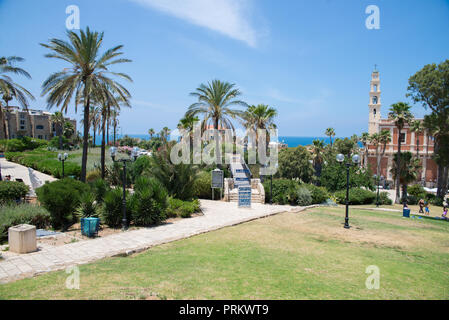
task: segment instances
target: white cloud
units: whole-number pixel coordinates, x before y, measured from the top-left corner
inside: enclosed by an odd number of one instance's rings
[[[242,41],[246,43],[251,47],[255,47],[257,42],[257,37],[256,32],[249,22],[249,0],[130,0],[166,13],[187,21],[193,24],[207,28],[216,31],[234,39]]]

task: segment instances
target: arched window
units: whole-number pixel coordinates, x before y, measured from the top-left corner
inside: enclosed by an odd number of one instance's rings
[[[373,114],[376,115],[376,109],[373,109]]]
[[[378,102],[378,97],[377,96],[373,96],[373,104],[377,104]]]
[[[376,89],[378,88],[376,83],[374,86],[374,92],[375,92],[379,91]]]

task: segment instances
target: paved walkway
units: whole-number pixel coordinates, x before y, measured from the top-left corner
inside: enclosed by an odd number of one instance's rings
[[[283,212],[288,211],[302,211],[306,207],[297,207],[273,205],[267,205],[254,203],[251,209],[239,209],[235,203],[206,200],[201,200],[201,205],[204,215],[188,219],[183,219],[170,224],[119,233],[102,238],[82,241],[54,247],[43,247],[34,253],[11,256],[0,259],[0,283],[5,283],[51,271],[64,269],[68,266],[87,263],[107,257],[118,255],[129,254],[142,251],[153,246],[185,238],[225,227]]]
[[[47,181],[51,182],[57,180],[57,179],[51,176],[35,170],[31,168],[23,166],[19,164],[12,162],[8,161],[4,158],[0,158],[0,162],[2,178],[5,179],[5,176],[10,175],[12,181],[16,181],[17,178],[22,179],[24,183],[30,187],[30,196],[35,196],[34,190],[43,185]]]

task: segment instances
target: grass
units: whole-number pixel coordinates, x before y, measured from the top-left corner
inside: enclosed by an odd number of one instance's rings
[[[68,275],[64,272],[54,272],[0,286],[0,297],[4,299],[266,299],[449,299],[449,222],[426,219],[419,220],[402,218],[400,213],[350,209],[350,230],[343,229],[344,208],[314,208],[301,213],[285,213],[155,247],[142,253],[128,257],[108,258],[92,264],[80,266],[80,290],[69,290],[64,287]],[[380,289],[368,290],[364,284],[368,276],[365,272],[369,265],[377,265],[380,270]]]
[[[96,147],[94,148],[89,148],[88,151],[87,172],[91,171],[95,169],[95,167],[100,167],[101,165],[100,161],[101,161],[101,147]],[[76,163],[81,166],[82,158],[82,148],[68,152],[70,156],[67,161]],[[110,156],[109,151],[109,147],[106,147],[105,156],[105,162],[106,166],[110,166],[113,162]]]

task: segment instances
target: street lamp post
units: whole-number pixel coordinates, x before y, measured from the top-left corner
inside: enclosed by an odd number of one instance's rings
[[[61,154],[60,152],[58,155],[58,159],[62,164],[62,178],[66,177],[65,176],[64,167],[64,163],[67,159],[68,158],[68,154],[67,153]]]
[[[123,189],[122,208],[122,212],[123,216],[122,223],[122,230],[126,231],[128,224],[127,226],[126,207],[126,163],[128,162],[135,161],[137,158],[138,148],[134,147],[131,153],[131,158],[126,158],[116,159],[117,148],[115,147],[111,147],[110,149],[110,153],[111,157],[114,162],[122,162],[123,164]]]
[[[345,222],[344,227],[344,228],[348,229],[350,228],[349,223],[349,174],[350,168],[352,164],[348,161],[345,165],[346,165],[347,177],[346,199]],[[353,155],[352,157],[352,161],[355,166],[359,163],[360,159],[359,155]],[[339,153],[336,157],[336,159],[339,163],[343,163],[345,159],[344,155]]]

